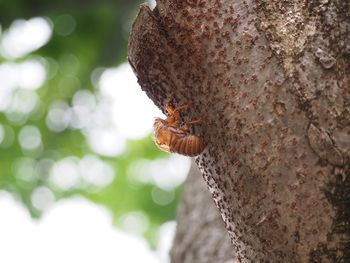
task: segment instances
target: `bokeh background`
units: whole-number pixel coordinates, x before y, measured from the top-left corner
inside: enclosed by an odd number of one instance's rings
[[[0,262],[12,263],[17,262],[169,262],[168,253],[174,235],[176,210],[181,192],[181,186],[190,168],[190,160],[184,157],[162,153],[154,145],[151,138],[153,118],[162,114],[140,89],[130,67],[126,62],[127,50],[127,41],[132,23],[142,2],[137,0],[64,0],[58,1],[36,0],[3,0],[0,4]],[[151,7],[155,5],[154,1],[148,1]]]

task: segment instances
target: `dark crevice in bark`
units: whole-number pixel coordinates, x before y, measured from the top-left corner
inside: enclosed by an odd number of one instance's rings
[[[332,240],[332,234],[340,235],[342,238],[340,242],[341,246],[339,250],[332,249],[328,249],[324,244],[320,244],[317,249],[310,254],[310,262],[314,263],[323,262],[325,258],[332,262],[337,263],[348,263],[350,260],[350,170],[348,166],[343,168],[335,168],[336,177],[335,181],[328,184],[325,189],[325,194],[328,200],[334,207],[336,211],[331,231],[329,235],[329,240]]]

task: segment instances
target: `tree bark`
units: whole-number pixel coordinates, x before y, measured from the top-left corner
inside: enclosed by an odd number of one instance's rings
[[[191,169],[187,178],[182,196],[182,200],[178,211],[177,220],[177,230],[171,254],[171,262],[176,263],[210,263],[214,262],[221,263],[237,263],[232,248],[228,234],[224,227],[224,224],[214,203],[201,177],[201,174],[194,162],[192,162]]]
[[[209,143],[206,149],[196,160],[223,220],[232,242],[232,247],[240,262],[350,262],[350,96],[350,5],[348,1],[336,0],[259,1],[197,0],[188,1],[159,0],[153,12],[143,5],[134,23],[129,42],[129,60],[143,89],[158,107],[164,110],[166,104],[172,100],[176,105],[191,102],[194,106],[184,117],[187,121],[205,115],[209,120],[195,130],[196,134],[204,137]]]

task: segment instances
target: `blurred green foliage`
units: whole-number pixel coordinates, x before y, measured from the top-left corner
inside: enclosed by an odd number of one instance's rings
[[[91,149],[82,129],[67,128],[59,132],[54,132],[48,129],[45,119],[48,113],[50,104],[55,101],[63,101],[71,105],[74,94],[79,90],[83,89],[95,94],[95,88],[91,80],[91,76],[94,69],[116,66],[126,61],[127,41],[131,24],[142,1],[123,0],[105,1],[85,0],[69,0],[57,1],[35,0],[14,0],[10,1],[1,1],[0,16],[0,22],[2,33],[6,31],[16,19],[29,19],[33,17],[44,17],[51,21],[53,30],[52,35],[48,43],[36,50],[23,56],[12,59],[0,56],[0,64],[9,62],[18,63],[31,58],[44,59],[48,64],[49,76],[43,85],[34,91],[38,95],[40,103],[37,109],[25,116],[17,116],[20,121],[16,122],[5,113],[0,111],[0,122],[7,138],[0,143],[0,189],[10,192],[22,201],[28,209],[33,217],[40,217],[45,210],[41,210],[34,206],[32,200],[33,192],[40,187],[44,186],[52,191],[55,201],[77,195],[81,195],[98,204],[105,206],[113,213],[116,224],[121,223],[123,216],[132,211],[141,211],[148,217],[149,226],[144,234],[153,245],[156,243],[157,230],[160,225],[169,220],[174,220],[176,207],[179,197],[179,187],[170,193],[174,197],[170,203],[163,205],[155,203],[152,198],[152,191],[158,187],[150,183],[130,180],[131,166],[139,160],[154,160],[167,157],[155,148],[150,137],[135,141],[129,141],[126,152],[117,157],[100,156]],[[93,155],[113,167],[117,175],[112,182],[103,187],[89,186],[84,186],[63,190],[49,183],[50,169],[54,163],[68,157],[82,158],[87,155]],[[38,151],[24,151],[17,139],[22,127],[32,125],[40,130],[43,148]],[[16,177],[15,173],[19,168],[18,163],[24,160],[30,166],[24,166],[24,178]],[[37,165],[46,161],[48,165]],[[0,79],[0,98],[2,92]],[[165,196],[168,192],[163,190]]]

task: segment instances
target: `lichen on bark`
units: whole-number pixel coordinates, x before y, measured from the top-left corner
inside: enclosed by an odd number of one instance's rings
[[[240,262],[310,262],[316,255],[328,262],[332,262],[326,253],[335,251],[339,259],[347,253],[348,246],[342,241],[347,233],[334,232],[335,219],[343,207],[335,204],[325,192],[326,186],[338,179],[335,169],[343,169],[349,165],[350,133],[350,81],[349,56],[346,52],[350,34],[349,5],[344,1],[253,1],[195,0],[191,1],[159,0],[154,11],[143,5],[134,23],[129,43],[129,59],[142,88],[161,110],[170,101],[179,104],[191,102],[194,106],[185,118],[191,119],[205,115],[209,119],[194,131],[209,142],[208,147],[196,160],[232,240],[233,248]]]

